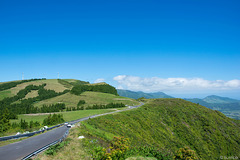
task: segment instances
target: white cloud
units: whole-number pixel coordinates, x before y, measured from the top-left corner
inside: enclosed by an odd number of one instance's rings
[[[192,92],[192,93],[200,91],[214,91],[233,90],[240,90],[240,80],[236,79],[227,81],[221,80],[217,80],[213,81],[207,80],[200,78],[165,78],[167,79],[157,77],[145,78],[137,77],[135,76],[119,75],[115,77],[114,76],[113,80],[117,81],[120,88],[128,89],[131,90],[135,91],[154,92],[160,91],[179,92]]]
[[[100,79],[96,79],[94,82],[94,83],[98,83],[103,82],[106,80],[102,78],[98,78]]]

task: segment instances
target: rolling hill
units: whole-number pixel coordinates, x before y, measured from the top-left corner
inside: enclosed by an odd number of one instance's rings
[[[173,98],[173,97],[166,94],[162,92],[150,93],[145,93],[140,91],[138,92],[131,91],[129,90],[117,89],[118,94],[121,96],[130,98],[137,99],[143,97],[148,99],[159,98]]]
[[[128,98],[106,93],[90,91],[87,91],[80,95],[71,94],[70,92],[69,92],[42,100],[34,102],[34,106],[39,107],[43,105],[47,105],[57,103],[66,103],[66,106],[73,107],[77,106],[77,103],[81,100],[85,100],[86,102],[85,106],[90,105],[96,104],[119,103],[123,103],[127,105],[134,105],[139,103],[134,100],[129,98]],[[91,84],[87,82],[73,79],[38,79],[33,81],[20,83],[13,87],[5,90],[1,90],[0,93],[0,101],[6,98],[12,97],[16,96],[18,92],[24,89],[28,86],[30,85],[39,86],[45,84],[44,89],[48,90],[52,90],[56,92],[57,93],[63,92],[65,90],[71,90],[74,86],[85,85],[93,86],[104,85],[109,85],[105,83],[101,83]],[[24,99],[33,98],[39,96],[38,91],[39,90],[30,90],[22,99],[21,97],[22,101]],[[1,84],[3,84],[15,82],[16,81],[13,81],[9,82],[5,82]],[[17,81],[20,82],[22,81]]]
[[[108,115],[96,118],[83,122],[78,134],[79,135],[84,135],[89,138],[89,141],[95,139],[100,142],[99,145],[104,146],[108,151],[108,145],[104,145],[103,140],[107,143],[110,143],[114,136],[130,138],[130,147],[139,146],[148,146],[157,147],[157,149],[172,155],[174,155],[179,148],[188,147],[196,152],[197,156],[201,159],[219,159],[221,155],[229,157],[231,156],[240,157],[240,121],[232,119],[227,117],[219,111],[215,111],[197,104],[192,103],[181,99],[153,99],[155,100],[150,100],[143,106],[134,110],[124,112],[112,115]],[[142,153],[135,152],[136,156]]]
[[[115,108],[120,107],[125,107],[125,105],[136,105],[140,103],[135,100],[126,97],[122,97],[118,95],[116,89],[108,84],[102,83],[91,84],[88,82],[78,80],[70,79],[29,79],[31,80],[15,81],[5,82],[0,84],[0,134],[4,133],[13,127],[11,125],[10,119],[17,119],[18,115],[23,114],[49,113],[56,112],[76,111],[79,110],[107,109],[113,107]],[[12,122],[19,122],[17,121],[11,121]],[[25,116],[19,116],[22,117],[27,117]]]

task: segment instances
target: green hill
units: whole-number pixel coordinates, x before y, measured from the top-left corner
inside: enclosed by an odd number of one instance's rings
[[[159,98],[173,98],[173,97],[166,94],[162,92],[150,93],[146,93],[139,91],[140,92],[136,92],[128,90],[117,89],[118,94],[121,96],[130,98],[137,99],[143,97],[148,99]]]
[[[220,156],[227,156],[225,157],[235,156],[240,157],[240,121],[229,118],[222,114],[221,112],[212,110],[197,104],[192,103],[181,99],[153,99],[155,100],[150,100],[142,107],[132,110],[112,115],[108,115],[96,118],[83,122],[82,128],[79,131],[83,134],[91,139],[94,137],[100,141],[103,140],[109,144],[113,136],[130,138],[131,146],[153,146],[159,148],[157,149],[168,151],[173,154],[180,148],[188,147],[195,151],[198,157],[202,159],[220,159]]]
[[[40,107],[43,105],[47,105],[59,103],[65,103],[67,107],[76,107],[79,101],[79,100],[83,100],[87,102],[83,105],[85,106],[97,104],[118,103],[123,103],[127,105],[137,105],[138,103],[137,101],[129,98],[123,97],[118,96],[115,88],[105,83],[101,83],[91,84],[88,82],[72,79],[32,79],[34,80],[29,80],[5,82],[0,84],[0,101],[6,98],[13,98],[13,100],[11,100],[10,104],[16,103],[21,103],[21,101],[32,98],[33,104],[36,107]],[[56,94],[52,96],[38,99],[39,94],[39,89],[33,89],[35,88],[30,89],[19,98],[14,98],[14,96],[16,96],[21,92],[31,85],[36,86],[40,86],[44,84],[43,89],[51,91],[56,93]],[[83,86],[87,88],[87,89],[78,94],[72,94],[74,89],[77,90]],[[57,93],[61,93],[64,91],[67,92],[59,95]]]
[[[55,112],[76,111],[76,110],[117,108],[125,107],[125,105],[136,105],[140,104],[136,100],[124,97],[118,96],[116,89],[112,86],[105,83],[90,84],[89,82],[71,79],[32,79],[28,80],[5,82],[0,84],[0,133],[3,133],[11,128],[10,119],[17,119],[20,114],[50,113]]]

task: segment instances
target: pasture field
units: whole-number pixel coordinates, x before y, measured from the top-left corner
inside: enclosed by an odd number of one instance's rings
[[[85,117],[90,116],[97,114],[108,113],[106,112],[111,112],[114,110],[110,109],[100,109],[98,110],[81,110],[77,111],[63,112],[56,112],[56,114],[63,114],[63,117],[65,121],[70,121],[78,119]],[[42,123],[44,119],[45,118],[51,113],[41,113],[37,114],[26,114],[18,115],[18,119],[16,120],[11,120],[11,123],[16,122],[18,123],[23,119],[28,122],[33,121],[40,121],[38,122]],[[51,114],[53,114],[52,112]]]
[[[34,106],[39,107],[40,107],[43,105],[48,105],[58,103],[65,103],[67,107],[76,107],[79,101],[79,100],[83,100],[87,103],[83,105],[86,106],[91,106],[95,104],[99,104],[118,103],[122,103],[126,105],[137,105],[140,103],[136,101],[136,100],[124,97],[118,96],[112,94],[96,92],[92,92],[86,91],[88,92],[85,92],[80,95],[76,95],[69,93],[52,98],[44,100],[34,104]]]
[[[0,91],[0,101],[5,98],[7,97],[11,97],[14,96],[11,92],[10,90],[3,90],[5,91]]]
[[[61,92],[65,90],[66,88],[67,90],[67,88],[63,86],[63,85],[59,83],[57,79],[47,79],[45,80],[40,80],[28,82],[20,84],[15,87],[10,89],[11,93],[15,95],[21,90],[25,88],[26,86],[31,85],[36,85],[38,86],[43,84],[46,83],[46,86],[43,88],[48,89],[49,89],[53,90],[57,92]]]

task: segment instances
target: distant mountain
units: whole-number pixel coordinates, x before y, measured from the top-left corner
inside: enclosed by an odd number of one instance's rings
[[[147,99],[162,98],[175,98],[173,97],[168,95],[162,92],[150,93],[145,93],[140,91],[136,92],[128,90],[117,89],[118,94],[121,96],[130,98],[137,99],[143,97]]]
[[[208,96],[202,99],[197,98],[189,99],[184,99],[186,100],[194,103],[199,104],[206,107],[211,109],[220,111],[229,117],[236,119],[240,119],[240,101],[235,99],[233,99],[226,97],[222,97],[214,95],[210,95],[212,96]]]
[[[222,97],[214,95],[210,95],[212,96],[208,96],[203,99],[203,101],[207,102],[208,103],[240,103],[240,101],[235,99],[233,99],[226,97]]]

